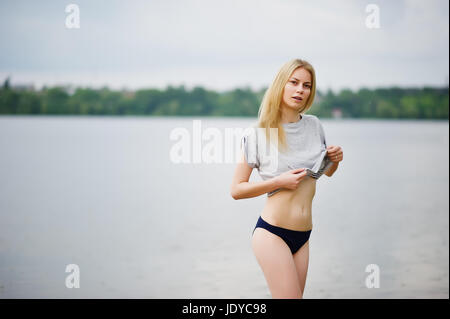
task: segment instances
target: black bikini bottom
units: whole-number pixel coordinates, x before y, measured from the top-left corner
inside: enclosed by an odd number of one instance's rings
[[[276,226],[270,224],[263,220],[260,216],[255,227],[253,231],[258,227],[263,228],[276,235],[280,237],[289,247],[292,253],[295,254],[309,239],[312,230],[306,231],[299,231],[291,230]]]

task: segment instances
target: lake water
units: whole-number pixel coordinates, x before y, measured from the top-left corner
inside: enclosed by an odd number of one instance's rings
[[[229,194],[235,163],[173,163],[169,152],[176,142],[168,138],[175,128],[185,128],[193,136],[193,120],[201,119],[203,132],[207,127],[216,128],[224,134],[227,128],[245,128],[257,118],[141,117],[16,117],[2,116],[0,124],[0,298],[271,298],[264,277],[251,249],[251,234],[267,196],[235,201]],[[321,119],[329,145],[340,145],[344,151],[344,160],[332,178],[324,176],[319,179],[313,205],[313,230],[310,240],[310,260],[304,298],[449,298],[449,126],[447,121],[343,120]],[[66,288],[66,267],[69,263],[79,265],[80,288]],[[366,288],[366,266],[376,264],[379,268],[379,288]],[[258,172],[254,169],[250,181],[261,181]]]

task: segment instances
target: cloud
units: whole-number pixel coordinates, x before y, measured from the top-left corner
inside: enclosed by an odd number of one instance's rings
[[[13,74],[13,80],[53,83],[58,81],[99,85],[138,87],[151,85],[161,87],[170,84],[200,85],[218,89],[225,89],[242,85],[257,87],[268,85],[280,66],[289,59],[299,57],[311,61],[316,68],[320,85],[332,88],[393,85],[443,84],[448,71],[448,2],[442,0],[426,1],[331,1],[258,0],[236,1],[189,0],[141,1],[84,1],[76,1],[80,8],[81,28],[77,30],[66,29],[64,23],[66,15],[64,3],[52,1],[26,2],[1,2],[0,7],[0,36],[4,39],[0,53],[0,75]],[[374,2],[380,7],[381,30],[365,28],[366,4]]]

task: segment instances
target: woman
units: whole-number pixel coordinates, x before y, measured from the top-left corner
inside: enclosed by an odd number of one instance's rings
[[[243,153],[235,171],[231,188],[231,194],[234,199],[241,199],[254,197],[267,193],[267,201],[259,218],[252,235],[252,248],[258,262],[261,267],[273,298],[303,298],[309,259],[309,239],[312,228],[312,201],[315,194],[316,182],[322,172],[331,177],[338,167],[338,163],[343,160],[343,149],[338,146],[327,146],[323,128],[317,116],[303,114],[312,106],[316,88],[315,72],[311,64],[303,60],[295,59],[286,63],[280,70],[265,94],[259,110],[257,125],[244,132],[241,143]],[[257,168],[263,181],[248,183],[253,168]],[[277,151],[275,157],[262,150],[268,145],[272,147],[274,141]],[[278,133],[273,140],[273,128]]]

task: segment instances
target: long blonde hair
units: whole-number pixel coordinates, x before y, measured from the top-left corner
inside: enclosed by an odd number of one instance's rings
[[[297,68],[301,67],[308,71],[311,75],[312,81],[310,94],[303,108],[299,111],[300,115],[307,111],[313,103],[316,90],[316,81],[314,68],[309,62],[299,59],[294,59],[287,62],[282,66],[264,95],[258,113],[258,118],[257,127],[265,128],[266,140],[269,140],[270,135],[269,128],[278,128],[278,149],[286,150],[286,139],[284,130],[281,121],[281,104],[285,86],[291,75]]]

